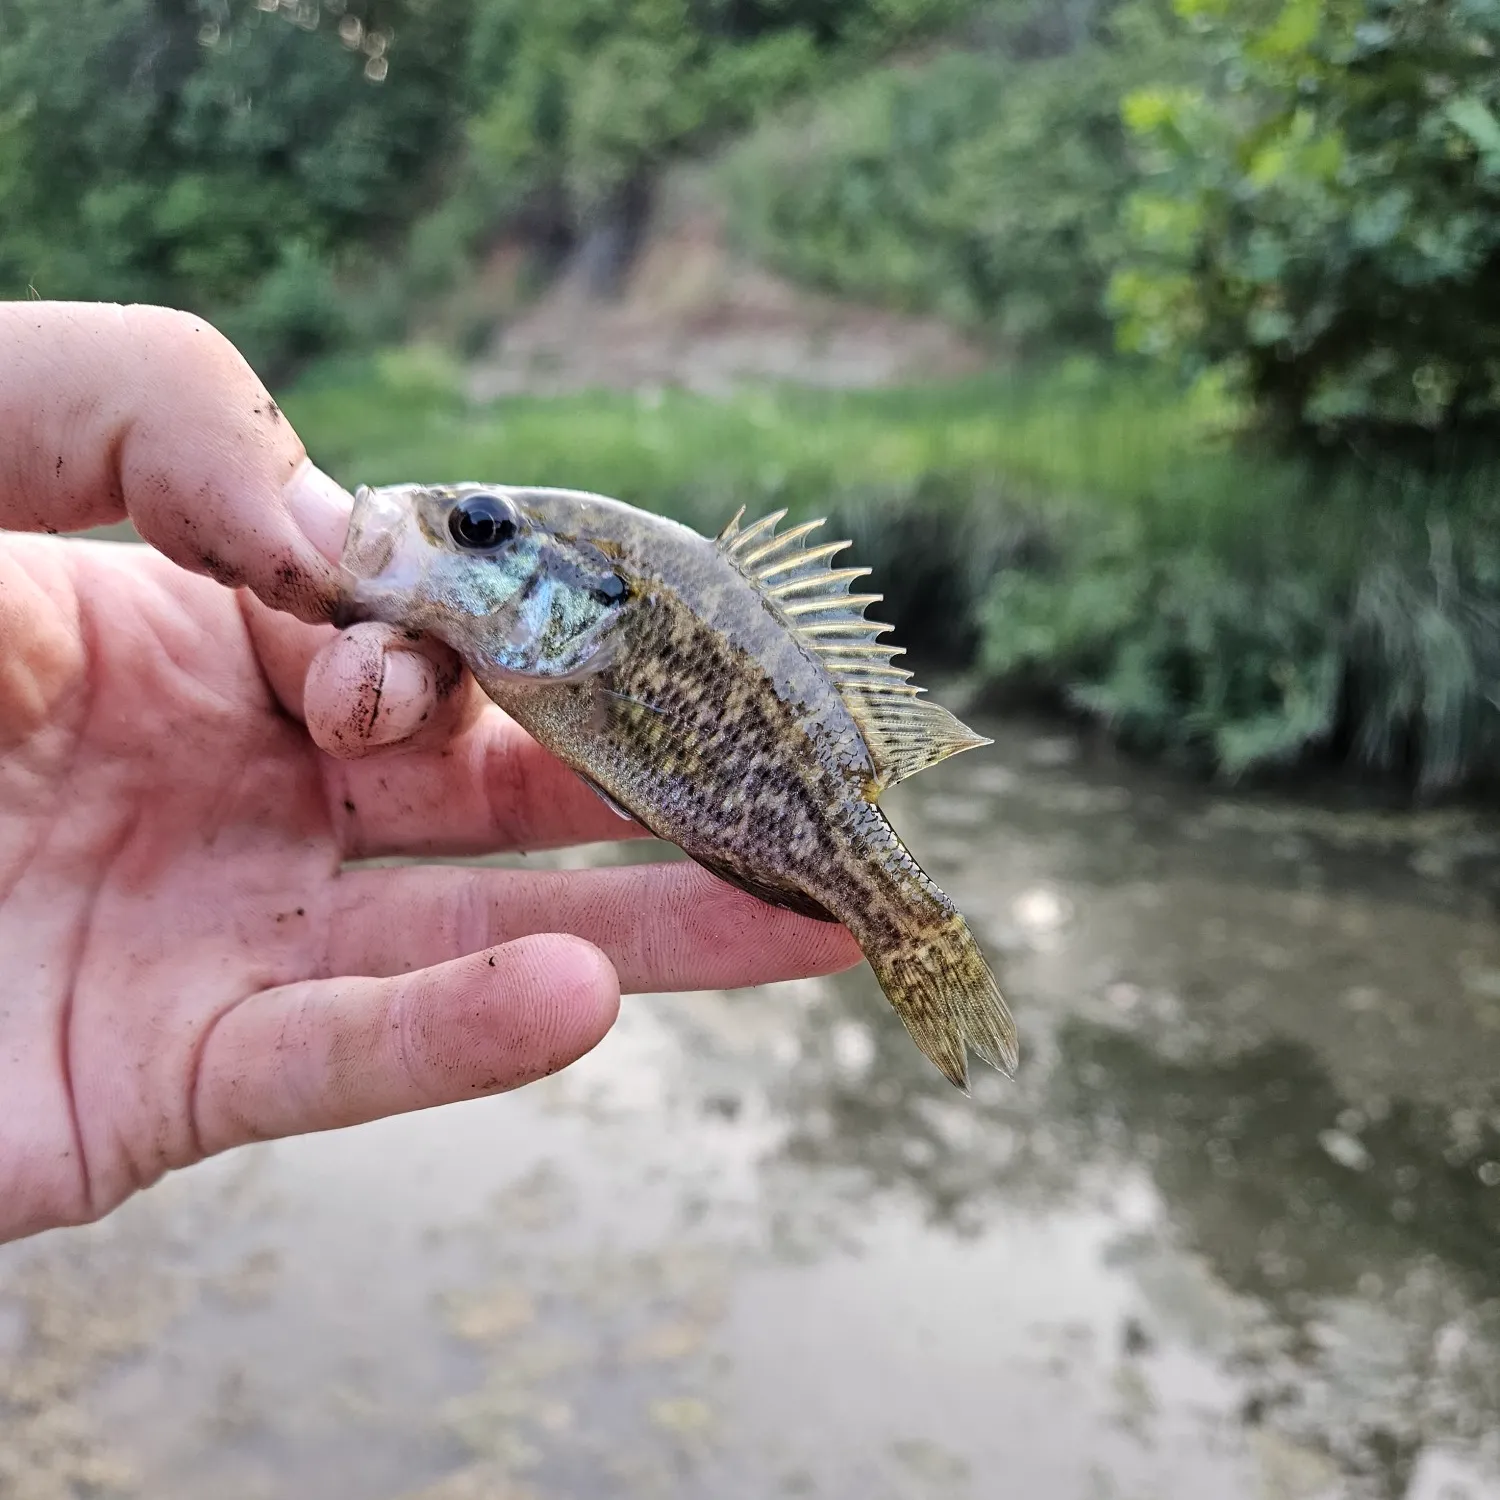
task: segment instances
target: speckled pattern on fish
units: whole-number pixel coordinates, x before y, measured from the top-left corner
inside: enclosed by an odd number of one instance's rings
[[[846,542],[812,543],[818,521],[778,530],[784,512],[742,528],[737,515],[713,541],[679,524],[604,497],[568,491],[467,484],[360,489],[343,561],[350,581],[348,619],[377,619],[430,632],[455,648],[491,698],[614,805],[718,875],[769,902],[848,926],[919,1047],[958,1087],[967,1086],[967,1047],[1009,1073],[1016,1064],[1015,1028],[987,963],[959,911],[917,864],[876,804],[884,789],[954,753],[988,743],[919,693],[863,610],[880,596],[850,594],[849,584],[867,570],[830,565]]]

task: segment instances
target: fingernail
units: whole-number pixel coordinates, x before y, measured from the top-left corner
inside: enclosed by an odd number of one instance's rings
[[[289,514],[311,544],[332,564],[338,565],[348,529],[353,500],[348,492],[309,460],[304,460],[284,487],[284,498]]]
[[[412,735],[433,710],[436,697],[434,675],[430,663],[424,658],[408,651],[397,651],[386,654],[381,684],[380,702],[367,736],[369,743],[382,745],[394,743]]]

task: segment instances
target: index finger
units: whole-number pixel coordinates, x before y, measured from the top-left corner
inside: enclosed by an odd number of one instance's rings
[[[199,318],[162,307],[13,301],[0,306],[0,500],[0,528],[64,533],[130,519],[143,538],[180,565],[234,587],[246,586],[267,604],[309,621],[330,619],[340,594],[335,558],[351,502],[346,492],[309,462],[304,445],[235,346]]]

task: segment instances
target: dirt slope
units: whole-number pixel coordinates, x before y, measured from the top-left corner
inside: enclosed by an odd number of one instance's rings
[[[749,263],[728,247],[721,214],[702,193],[678,185],[667,193],[651,233],[619,299],[604,303],[590,296],[577,273],[564,277],[503,329],[492,347],[471,369],[471,393],[480,400],[514,393],[552,394],[586,388],[634,389],[673,385],[720,395],[742,382],[773,380],[828,387],[875,387],[969,374],[988,363],[983,348],[940,320],[902,316],[808,292]]]

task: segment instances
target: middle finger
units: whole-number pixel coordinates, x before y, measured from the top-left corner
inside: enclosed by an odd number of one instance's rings
[[[350,871],[335,878],[324,976],[348,973],[386,977],[425,967],[536,933],[565,932],[590,940],[610,958],[625,992],[734,988],[835,972],[859,962],[862,954],[845,928],[768,905],[685,861],[668,864],[560,872],[428,867]]]

